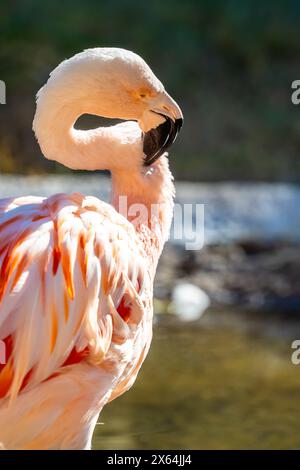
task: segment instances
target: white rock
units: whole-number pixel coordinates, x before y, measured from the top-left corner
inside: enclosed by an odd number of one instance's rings
[[[179,316],[182,320],[187,321],[192,321],[200,318],[205,311],[210,305],[210,299],[208,295],[201,289],[193,284],[187,283],[182,283],[177,285],[176,285],[172,293],[172,301],[170,307],[170,311],[175,314]]]

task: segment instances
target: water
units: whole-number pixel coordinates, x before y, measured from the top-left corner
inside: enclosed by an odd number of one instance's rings
[[[181,204],[204,204],[205,216],[205,243],[226,243],[233,242],[243,239],[267,240],[274,239],[282,239],[300,242],[300,186],[288,184],[274,184],[216,183],[212,184],[192,183],[176,183],[177,195],[177,201]],[[109,179],[99,175],[66,176],[58,175],[32,177],[0,176],[0,197],[17,196],[29,194],[47,196],[55,193],[79,191],[85,194],[94,195],[108,201],[109,197],[110,184]],[[195,217],[195,206],[191,212]],[[172,242],[173,229],[170,234]],[[186,243],[184,238],[180,243]]]
[[[182,183],[178,185],[177,195],[180,203],[203,203],[205,207],[205,243],[225,243],[234,242],[242,239],[263,240],[272,240],[281,239],[300,242],[300,186],[289,184],[243,183],[230,183],[200,184]]]
[[[167,326],[155,327],[152,347],[135,385],[129,392],[105,407],[99,421],[93,441],[94,448],[99,449],[258,449],[291,449],[300,447],[299,423],[300,419],[299,397],[300,385],[300,368],[291,363],[291,342],[289,338],[267,337],[246,329],[201,325],[197,328],[185,326],[178,328]]]

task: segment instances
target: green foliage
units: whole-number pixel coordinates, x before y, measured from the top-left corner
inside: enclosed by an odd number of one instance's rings
[[[44,0],[15,0],[1,5],[0,26],[0,78],[7,83],[7,106],[0,106],[0,171],[30,172],[35,171],[56,171],[55,166],[40,158],[38,149],[31,132],[31,123],[34,111],[34,95],[47,78],[49,71],[63,59],[85,48],[99,46],[119,46],[131,49],[142,55],[162,80],[171,94],[182,104],[186,120],[184,129],[172,153],[174,169],[177,177],[187,179],[296,179],[300,169],[298,161],[299,127],[297,120],[299,110],[290,103],[290,83],[299,77],[299,60],[300,54],[299,27],[300,3],[295,0],[277,1],[239,0],[185,0],[152,0],[146,3],[135,0]],[[1,151],[3,139],[13,162],[7,165]]]

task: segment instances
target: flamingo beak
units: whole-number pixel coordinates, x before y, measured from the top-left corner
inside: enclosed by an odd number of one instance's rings
[[[145,156],[144,161],[144,166],[148,166],[153,163],[169,149],[176,139],[179,132],[183,124],[183,115],[177,103],[165,92],[164,99],[160,107],[152,109],[152,112],[164,118],[164,121],[155,128],[149,130],[148,132],[144,133],[143,140],[143,151]]]
[[[180,130],[183,124],[183,118],[179,118],[174,121],[167,116],[163,116],[165,117],[165,121],[156,128],[151,130],[144,134],[144,138],[143,151],[145,156],[144,163],[145,166],[148,166],[155,162],[158,158],[166,152],[175,141]]]

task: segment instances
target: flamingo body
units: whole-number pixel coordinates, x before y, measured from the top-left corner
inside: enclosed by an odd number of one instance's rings
[[[91,414],[79,418],[80,426],[89,425],[106,402],[124,392],[134,380],[148,348],[151,338],[151,278],[141,246],[132,225],[111,206],[93,197],[85,197],[77,193],[70,195],[59,194],[47,199],[31,197],[0,201],[0,255],[1,279],[0,300],[1,304],[0,331],[7,345],[8,356],[6,364],[1,366],[0,379],[0,429],[5,429],[6,439],[3,445],[7,448],[51,447],[56,448],[61,439],[56,430],[53,442],[49,440],[49,417],[56,429],[65,429],[73,412],[77,415],[82,412]],[[46,437],[34,421],[38,406],[44,409],[42,418],[47,424]],[[64,397],[55,408],[51,406],[52,389],[58,390]],[[91,410],[89,399],[85,409],[84,404],[92,389],[95,394]],[[82,448],[83,442],[76,442],[74,447]],[[57,425],[60,421],[65,425],[61,428]],[[19,423],[17,433],[14,424]],[[82,373],[86,377],[82,384]],[[14,405],[9,406],[10,401],[15,401]]]
[[[148,351],[152,335],[152,300],[153,282],[158,259],[169,232],[172,216],[174,188],[165,151],[175,138],[182,121],[181,111],[143,60],[129,51],[103,48],[85,51],[59,65],[38,95],[34,129],[41,148],[47,158],[56,160],[69,167],[89,170],[110,169],[112,176],[112,203],[107,204],[94,197],[79,194],[58,194],[49,198],[27,197],[0,200],[0,339],[6,347],[6,362],[0,366],[0,447],[7,449],[88,449],[99,413],[104,405],[130,388]],[[86,112],[129,120],[111,127],[85,131],[74,129],[74,121]],[[125,196],[129,206],[128,215],[120,210],[120,198]],[[134,217],[136,210],[141,212],[142,217]]]

